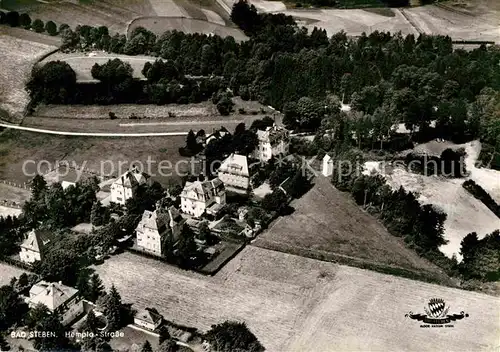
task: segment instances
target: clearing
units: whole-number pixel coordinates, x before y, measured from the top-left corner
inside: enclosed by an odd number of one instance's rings
[[[476,141],[460,145],[447,142],[440,143],[433,141],[428,143],[419,145],[414,149],[418,151],[425,151],[431,154],[440,154],[445,148],[465,148],[467,155],[465,160],[467,169],[470,173],[470,177],[457,179],[451,179],[435,176],[426,176],[409,172],[402,168],[393,168],[389,167],[382,171],[380,163],[372,162],[365,164],[367,171],[374,170],[384,175],[388,183],[394,190],[402,186],[408,191],[416,192],[419,196],[419,200],[425,204],[434,204],[448,214],[444,225],[445,229],[444,236],[449,242],[439,249],[450,258],[455,253],[460,260],[460,242],[469,232],[477,232],[479,239],[495,230],[500,228],[500,219],[480,201],[475,198],[462,187],[462,183],[470,178],[485,189],[498,203],[500,199],[500,172],[491,169],[477,168],[474,165],[480,150],[480,143]]]
[[[424,283],[263,249],[248,246],[212,278],[176,268],[154,260],[126,252],[111,258],[95,268],[107,288],[114,284],[126,302],[133,302],[135,309],[154,307],[169,320],[205,331],[213,324],[229,319],[245,321],[269,352],[340,351],[437,351],[441,350],[468,351],[492,350],[498,345],[500,300],[492,296]],[[454,323],[455,327],[446,329],[421,329],[419,322],[404,317],[410,311],[421,313],[431,297],[442,297],[450,307],[450,313],[459,313],[462,309],[471,316]]]
[[[187,33],[198,33],[210,35],[217,35],[223,38],[228,36],[232,36],[238,42],[249,39],[240,29],[221,25],[219,19],[215,22],[210,22],[206,20],[182,17],[142,17],[133,20],[128,28],[128,35],[137,27],[143,27],[158,35],[162,35],[165,31],[178,30]]]
[[[402,272],[405,276],[422,278],[449,284],[451,280],[436,266],[421,258],[413,251],[407,248],[401,239],[393,236],[373,217],[362,210],[349,196],[333,187],[327,178],[317,175],[313,188],[301,198],[293,201],[291,205],[295,210],[291,215],[278,218],[269,229],[260,234],[253,243],[257,246],[312,258],[343,263],[386,272]]]
[[[18,277],[23,273],[29,273],[26,271],[21,269],[7,264],[2,262],[0,262],[0,286],[8,285],[13,277]]]
[[[29,101],[29,97],[25,89],[25,84],[31,72],[32,67],[38,58],[51,51],[56,49],[59,39],[34,33],[17,28],[13,28],[0,26],[0,80],[2,83],[0,86],[0,119],[16,122],[22,119],[22,115],[25,108]]]
[[[185,137],[151,137],[147,138],[135,137],[120,138],[116,137],[76,137],[54,136],[48,137],[43,134],[13,130],[6,130],[0,136],[0,154],[5,165],[0,170],[0,179],[11,180],[20,183],[29,181],[37,172],[44,173],[55,166],[56,161],[65,160],[88,169],[98,171],[102,168],[105,174],[112,174],[117,175],[119,171],[124,172],[133,164],[143,165],[147,169],[147,159],[151,160],[151,173],[157,175],[152,178],[167,186],[170,182],[179,182],[179,177],[173,168],[167,168],[162,171],[163,175],[159,174],[158,165],[159,161],[169,161],[174,167],[178,161],[187,159],[179,155],[178,148],[185,145]],[[179,165],[179,172],[185,171],[188,165]]]

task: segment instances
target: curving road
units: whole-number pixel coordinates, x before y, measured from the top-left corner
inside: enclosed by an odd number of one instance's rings
[[[8,128],[13,129],[31,132],[67,136],[74,136],[97,137],[147,137],[170,136],[184,136],[188,134],[188,132],[161,132],[139,133],[99,133],[77,132],[58,131],[43,129],[36,128],[26,127],[3,123],[0,123],[0,127]]]

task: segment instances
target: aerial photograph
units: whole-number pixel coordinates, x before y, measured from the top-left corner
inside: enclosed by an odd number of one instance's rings
[[[0,352],[55,352],[500,352],[500,0],[0,0]]]

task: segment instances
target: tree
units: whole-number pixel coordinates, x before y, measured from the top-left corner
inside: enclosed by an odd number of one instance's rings
[[[32,20],[31,19],[29,15],[25,13],[22,13],[19,17],[19,25],[27,29],[29,29],[31,25]]]
[[[94,273],[90,278],[89,289],[87,296],[90,301],[95,302],[99,299],[98,298],[102,296],[104,292],[104,287],[100,278],[98,274]]]
[[[37,67],[33,69],[31,77],[26,87],[27,91],[30,93],[30,97],[36,102],[53,103],[68,103],[72,97],[76,87],[76,74],[68,63],[61,61],[51,61],[41,67]]]
[[[43,177],[38,174],[33,178],[31,187],[32,197],[33,200],[39,200],[40,198],[44,193],[47,189],[47,183]]]
[[[8,351],[10,350],[10,346],[9,345],[5,339],[5,335],[4,337],[3,332],[0,332],[0,351]]]
[[[35,19],[32,24],[32,27],[35,32],[40,33],[44,32],[45,28],[44,27],[44,23],[43,21],[39,19]]]
[[[58,314],[54,312],[49,312],[49,313],[41,317],[36,324],[33,330],[40,331],[49,331],[53,333],[49,336],[37,336],[33,339],[33,343],[34,347],[38,350],[44,351],[59,350],[63,350],[67,349],[71,345],[65,333],[65,329],[61,322],[60,318]]]
[[[46,316],[50,315],[50,312],[46,305],[42,304],[43,303],[38,303],[35,307],[31,308],[28,315],[26,319],[26,323],[29,329],[34,329]]]
[[[159,335],[159,345],[163,344],[163,343],[171,338],[170,334],[166,325],[162,325],[159,329],[158,333]]]
[[[224,93],[217,103],[216,105],[217,109],[221,115],[226,116],[230,114],[233,108],[234,104],[231,99],[227,93]]]
[[[177,352],[178,350],[178,346],[175,341],[171,339],[168,339],[161,343],[158,349],[158,352]]]
[[[16,27],[19,26],[20,18],[20,16],[18,12],[16,11],[11,11],[6,13],[5,22],[12,27]]]
[[[47,21],[45,25],[45,30],[49,35],[53,36],[57,35],[57,28],[56,24],[52,21]]]
[[[122,325],[123,321],[123,309],[122,304],[121,297],[113,284],[109,292],[102,299],[101,304],[103,308],[106,319],[108,323],[107,328],[110,331],[115,331],[119,329]]]
[[[262,207],[269,211],[275,211],[280,214],[284,212],[287,207],[288,201],[287,197],[283,191],[279,189],[275,189],[272,193],[266,195],[262,201]]]
[[[95,201],[97,202],[94,202],[91,209],[90,218],[92,225],[96,226],[100,226],[104,225],[108,223],[110,218],[110,212],[108,208],[101,205],[100,201]]]
[[[210,343],[214,350],[221,352],[244,351],[260,352],[265,350],[254,334],[248,329],[245,323],[231,321],[227,321],[221,324],[212,325],[211,329],[205,334],[205,339]]]
[[[22,321],[28,309],[27,305],[23,301],[19,296],[17,292],[11,286],[8,285],[0,287],[0,331],[4,331],[17,322]]]
[[[153,352],[152,347],[149,341],[147,340],[146,340],[143,345],[141,349],[141,352]]]

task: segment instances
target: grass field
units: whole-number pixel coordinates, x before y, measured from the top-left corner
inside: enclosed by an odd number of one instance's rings
[[[225,26],[218,23],[213,23],[206,20],[202,20],[193,18],[171,17],[141,17],[133,20],[128,28],[128,35],[137,27],[143,27],[148,29],[158,35],[160,35],[167,31],[175,29],[187,33],[192,33],[211,34],[218,35],[222,37],[233,36],[237,42],[249,39],[240,29]]]
[[[27,273],[27,272],[23,270],[13,266],[0,262],[0,286],[7,285],[9,284],[11,279],[14,277],[18,277],[23,273]]]
[[[58,39],[54,39],[16,28],[9,28],[2,26],[0,30],[0,82],[0,119],[12,121],[18,121],[22,116],[23,111],[30,98],[24,88],[32,67],[37,58],[45,53],[55,49]]]
[[[292,215],[280,218],[267,230],[256,238],[253,244],[260,247],[272,249],[313,258],[339,262],[381,270],[394,271],[405,270],[409,274],[424,275],[439,282],[449,283],[450,281],[440,269],[421,258],[411,250],[407,248],[401,240],[389,234],[385,228],[374,218],[360,209],[349,196],[335,189],[326,178],[320,176],[315,179],[315,186],[305,195],[291,204],[296,209]]]
[[[42,172],[47,171],[49,164],[54,165],[56,161],[67,160],[92,170],[100,170],[102,163],[105,173],[111,173],[113,167],[116,175],[121,161],[123,173],[134,162],[146,163],[149,157],[157,163],[152,164],[152,170],[156,172],[159,161],[168,160],[173,164],[183,159],[178,153],[178,148],[185,144],[185,137],[154,137],[142,138],[138,137],[116,138],[95,137],[91,138],[83,137],[46,136],[48,135],[20,131],[8,130],[0,135],[0,149],[3,165],[0,169],[0,179],[12,180],[18,182],[28,182],[33,176],[29,175],[37,172],[37,164]],[[153,178],[165,185],[179,180],[178,176],[158,176]],[[34,162],[26,165],[26,174],[23,170],[24,163],[30,160]],[[170,170],[164,170],[165,174]],[[46,161],[41,165],[42,160]],[[180,168],[184,170],[184,166]]]
[[[215,276],[208,277],[181,270],[151,259],[127,253],[115,256],[95,268],[107,287],[115,283],[125,302],[134,302],[134,308],[155,307],[169,320],[206,331],[213,324],[227,319],[244,320],[269,352],[366,351],[480,351],[493,350],[498,344],[499,327],[498,322],[500,300],[490,296],[433,285],[268,250],[252,246],[248,246]],[[404,318],[409,311],[421,312],[431,297],[442,297],[450,306],[450,312],[466,311],[471,316],[454,324],[455,328],[441,329],[421,329],[418,322]]]
[[[450,242],[439,249],[450,258],[454,254],[461,258],[459,253],[461,240],[470,232],[477,232],[479,238],[483,237],[488,233],[500,228],[500,220],[482,202],[475,198],[462,187],[462,183],[469,178],[455,179],[449,179],[433,176],[427,176],[411,173],[401,168],[397,168],[391,171],[387,170],[384,174],[388,183],[394,190],[402,186],[407,190],[418,193],[420,201],[426,204],[433,204],[444,210],[447,214],[447,218],[444,224],[445,231],[444,236]],[[478,141],[460,145],[455,145],[451,143],[440,143],[433,141],[429,143],[417,146],[414,150],[427,152],[433,154],[440,154],[444,149],[465,147],[467,155],[465,161],[467,169],[470,173],[470,178],[485,189],[496,200],[500,200],[500,172],[482,168],[476,168],[474,165],[480,150],[480,145]],[[378,163],[374,163],[378,166],[374,169],[379,170]]]

